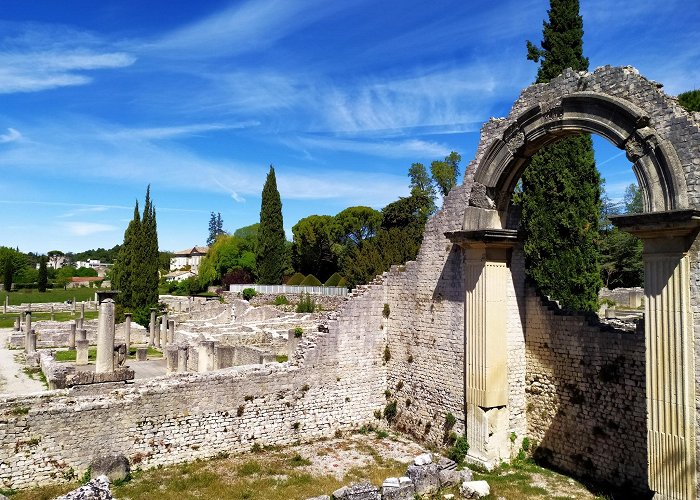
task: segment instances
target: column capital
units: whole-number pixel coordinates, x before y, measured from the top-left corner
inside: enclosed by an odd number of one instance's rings
[[[610,217],[613,224],[617,227],[623,230],[631,233],[640,238],[644,239],[664,237],[681,237],[690,235],[697,232],[700,227],[700,211],[693,209],[684,209],[680,210],[675,210],[637,214],[620,215]]]
[[[513,229],[481,229],[477,230],[462,230],[452,231],[444,233],[447,238],[453,243],[458,245],[463,248],[469,248],[473,247],[482,248],[486,247],[497,248],[512,248],[519,240],[518,235],[518,231]]]

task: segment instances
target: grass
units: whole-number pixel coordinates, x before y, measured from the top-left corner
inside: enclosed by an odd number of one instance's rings
[[[30,379],[35,380],[40,380],[48,390],[48,382],[41,368],[37,367],[25,367],[21,369]]]
[[[56,351],[55,356],[56,361],[65,362],[73,362],[76,360],[77,352],[76,350],[59,350],[61,351]],[[162,357],[162,352],[151,347],[148,347],[147,355],[150,357]],[[96,347],[90,347],[88,350],[88,360],[93,362],[96,358]],[[136,347],[131,347],[129,353],[129,358],[135,358],[136,352]]]
[[[6,314],[0,313],[0,328],[9,328],[14,326],[17,316],[20,316],[16,313],[10,313]],[[74,315],[70,312],[56,312],[53,318],[57,321],[72,321],[79,317],[80,311],[78,308],[78,312]],[[32,322],[51,320],[51,312],[32,312]],[[98,315],[98,311],[85,311],[85,318],[87,320],[96,319]]]
[[[63,289],[50,289],[45,292],[40,292],[35,289],[31,289],[21,290],[9,293],[10,298],[9,305],[20,305],[24,303],[64,302],[75,299],[78,302],[90,300],[94,300],[95,292],[103,289],[83,287],[65,290]],[[4,291],[0,293],[0,305],[4,304],[5,298],[8,294]]]

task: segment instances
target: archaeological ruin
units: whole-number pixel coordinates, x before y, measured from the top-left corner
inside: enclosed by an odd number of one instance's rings
[[[39,361],[56,389],[40,393],[0,397],[0,486],[16,488],[59,482],[83,473],[96,454],[124,454],[134,467],[150,467],[248,450],[254,445],[283,445],[325,436],[373,422],[393,403],[397,410],[392,426],[421,440],[443,446],[449,432],[467,435],[470,459],[489,467],[512,458],[528,439],[540,459],[578,477],[660,499],[698,498],[698,421],[700,410],[697,370],[700,327],[700,114],[689,114],[655,82],[642,77],[631,67],[603,67],[589,73],[568,70],[547,84],[535,84],[523,90],[507,118],[492,119],[482,127],[481,142],[461,184],[447,195],[442,210],[427,223],[419,256],[338,299],[336,311],[321,315],[291,316],[272,307],[252,308],[240,299],[196,305],[174,302],[150,332],[129,322],[115,326],[109,298],[102,302],[100,319],[53,327],[53,333],[42,334],[27,313],[11,341],[33,356],[39,346]],[[526,282],[517,211],[511,205],[512,191],[533,154],[549,142],[580,132],[600,134],[628,154],[644,198],[645,213],[616,217],[614,223],[644,240],[644,319],[637,329],[617,329],[593,317],[562,310]],[[87,384],[73,372],[61,371],[42,347],[74,345],[83,360],[97,341],[97,369]],[[143,379],[128,375],[142,361],[121,359],[114,347],[138,343],[141,358],[147,357],[146,344],[163,350],[162,375]],[[303,333],[296,334],[289,324],[297,324]]]

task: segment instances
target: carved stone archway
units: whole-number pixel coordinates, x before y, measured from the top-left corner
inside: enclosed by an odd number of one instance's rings
[[[548,84],[535,85],[525,90],[506,119],[493,120],[484,126],[477,156],[468,169],[473,181],[462,229],[445,235],[463,248],[465,281],[465,374],[466,426],[474,457],[486,461],[503,458],[495,437],[507,430],[508,356],[506,346],[507,326],[500,311],[507,306],[506,286],[508,251],[518,236],[509,210],[513,190],[532,156],[542,147],[565,136],[582,132],[599,134],[627,152],[643,194],[645,214],[617,218],[616,224],[644,239],[645,283],[645,318],[648,467],[649,487],[657,493],[656,498],[681,499],[697,498],[695,341],[700,329],[692,319],[700,298],[692,292],[700,276],[696,239],[700,225],[700,208],[695,188],[700,176],[700,128],[697,120],[682,111],[676,102],[659,90],[659,85],[641,77],[634,69],[605,67],[590,73],[568,70]]]

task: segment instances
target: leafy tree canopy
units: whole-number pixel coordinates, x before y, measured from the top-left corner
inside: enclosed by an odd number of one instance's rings
[[[678,95],[679,102],[687,111],[692,112],[700,112],[700,90],[691,90]]]
[[[325,280],[337,270],[337,262],[339,250],[336,246],[344,233],[342,228],[334,216],[323,215],[314,215],[301,219],[292,229],[293,235],[292,260],[294,269],[306,275],[312,274]]]

